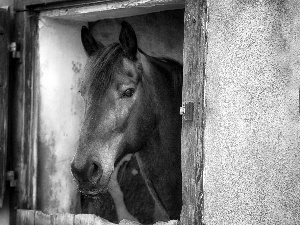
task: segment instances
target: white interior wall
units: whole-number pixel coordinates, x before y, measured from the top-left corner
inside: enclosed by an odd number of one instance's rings
[[[38,148],[38,171],[37,192],[38,190],[37,208],[47,213],[64,212],[75,212],[78,204],[77,190],[70,171],[70,163],[74,154],[82,120],[84,107],[83,100],[78,92],[81,79],[81,72],[86,60],[86,56],[81,43],[80,34],[82,23],[77,23],[59,20],[41,18],[39,22],[39,51],[40,65],[39,90],[39,113]]]

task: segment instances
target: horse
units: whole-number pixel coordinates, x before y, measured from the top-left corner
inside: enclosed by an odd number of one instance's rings
[[[132,26],[123,20],[118,42],[105,46],[101,43],[97,42],[87,27],[82,27],[81,38],[84,49],[88,57],[84,70],[84,80],[80,92],[85,102],[85,114],[75,155],[71,163],[71,171],[81,193],[95,200],[98,205],[96,214],[101,216],[113,222],[118,222],[116,210],[118,211],[116,196],[112,196],[113,191],[109,188],[114,176],[115,184],[119,185],[123,202],[130,215],[142,223],[153,223],[160,220],[179,219],[182,206],[181,143],[181,117],[179,113],[182,99],[182,64],[172,59],[147,55],[138,45],[136,34]]]

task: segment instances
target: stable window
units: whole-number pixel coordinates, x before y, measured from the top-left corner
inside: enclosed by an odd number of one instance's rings
[[[205,58],[205,41],[206,7],[205,2],[200,3],[196,0],[187,1],[173,0],[141,1],[107,1],[100,3],[61,3],[29,7],[30,11],[37,12],[39,16],[33,21],[38,25],[34,38],[38,46],[38,50],[31,50],[35,53],[34,72],[34,90],[32,110],[37,125],[33,127],[32,135],[36,135],[35,144],[31,155],[37,156],[31,166],[36,173],[31,184],[33,209],[41,209],[45,212],[53,213],[53,209],[70,212],[76,214],[81,212],[81,202],[70,172],[70,161],[75,152],[77,142],[83,117],[84,109],[82,100],[78,92],[79,85],[83,79],[81,72],[86,61],[86,56],[83,50],[80,38],[80,31],[82,26],[88,26],[96,38],[105,44],[117,41],[120,21],[127,20],[136,30],[142,49],[150,55],[174,58],[184,64],[183,106],[192,105],[191,110],[192,118],[183,115],[182,140],[182,165],[183,206],[181,216],[182,224],[201,223],[203,206],[202,169],[202,136],[203,78]],[[93,202],[86,202],[84,212],[91,212]],[[39,217],[40,213],[25,212]],[[51,216],[42,216],[51,222]],[[19,214],[24,216],[24,212],[19,210]]]

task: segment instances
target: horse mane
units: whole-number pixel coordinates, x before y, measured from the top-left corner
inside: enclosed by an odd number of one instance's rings
[[[138,49],[139,51],[147,57],[150,61],[158,66],[168,70],[169,73],[162,73],[167,76],[168,80],[170,80],[171,84],[172,84],[175,97],[181,99],[182,92],[183,76],[183,67],[181,63],[176,60],[173,59],[168,57],[157,57],[151,56],[149,55],[139,48]]]
[[[173,89],[176,97],[180,97],[181,100],[182,91],[183,79],[183,68],[182,64],[175,60],[170,58],[164,57],[159,57],[158,59],[162,61],[167,63],[169,68],[170,74],[170,78],[172,82],[173,86]]]

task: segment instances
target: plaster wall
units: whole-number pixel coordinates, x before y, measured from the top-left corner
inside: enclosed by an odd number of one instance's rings
[[[204,141],[204,220],[205,224],[300,224],[300,126],[299,105],[300,68],[300,2],[296,0],[275,0],[271,1],[263,0],[209,0],[208,49],[205,90],[206,110]]]
[[[83,49],[80,38],[80,29],[83,24],[79,24],[65,21],[41,18],[39,25],[39,49],[40,67],[39,90],[39,118],[38,153],[37,208],[47,213],[66,212],[76,213],[78,209],[78,200],[76,186],[70,171],[70,163],[75,152],[76,146],[84,111],[84,106],[83,101],[78,91],[82,76],[80,73],[86,61],[86,55]]]

